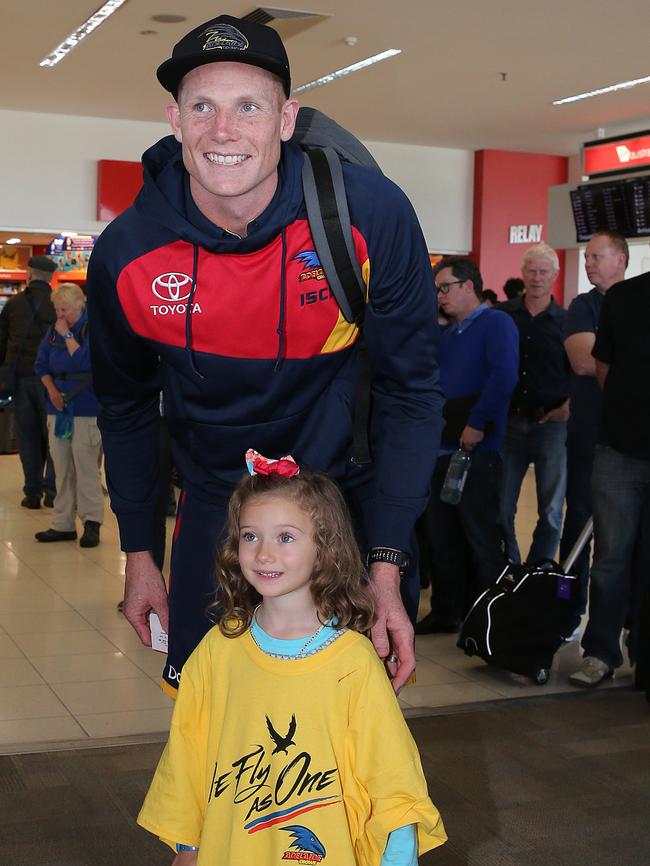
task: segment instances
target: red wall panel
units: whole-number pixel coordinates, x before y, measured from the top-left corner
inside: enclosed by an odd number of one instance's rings
[[[473,243],[472,256],[480,268],[486,288],[492,288],[502,297],[501,288],[508,277],[521,276],[521,259],[524,252],[534,242],[510,243],[510,226],[542,225],[542,241],[546,241],[548,234],[548,209],[547,196],[549,186],[567,182],[568,161],[566,157],[502,151],[482,150],[475,154]],[[561,271],[553,289],[556,300],[563,302],[563,275],[564,252],[558,251]]]
[[[98,166],[97,220],[111,221],[130,206],[133,202],[142,185],[142,166],[140,162],[136,162],[112,160],[99,160]]]

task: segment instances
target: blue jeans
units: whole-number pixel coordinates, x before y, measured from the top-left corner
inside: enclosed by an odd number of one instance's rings
[[[501,516],[507,556],[512,562],[519,563],[521,559],[515,533],[515,516],[522,483],[530,463],[534,463],[538,511],[538,520],[533,535],[532,544],[526,562],[534,563],[555,557],[560,538],[566,483],[566,449],[567,423],[549,421],[543,424],[533,419],[510,417],[508,421],[502,449],[503,465],[501,500]]]
[[[47,417],[43,385],[38,376],[18,376],[13,402],[17,442],[24,475],[24,484],[23,491],[25,495],[41,497],[45,493],[56,496],[55,475],[48,444]]]
[[[588,623],[582,642],[585,655],[594,656],[613,668],[620,666],[623,661],[620,645],[620,634],[625,623],[634,589],[632,562],[642,520],[650,504],[650,461],[627,456],[610,447],[596,446],[592,484],[594,523],[594,560],[591,574]]]
[[[567,440],[567,467],[566,510],[560,548],[560,561],[564,561],[570,553],[582,530],[593,513],[591,486],[595,446],[592,440],[570,431]],[[580,612],[584,613],[586,608],[589,571],[590,544],[588,542],[571,570],[580,581]]]

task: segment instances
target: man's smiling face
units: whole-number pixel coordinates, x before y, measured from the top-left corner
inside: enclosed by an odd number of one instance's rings
[[[192,195],[199,209],[209,218],[211,213],[226,208],[245,212],[250,219],[256,217],[270,202],[276,187],[281,141],[287,141],[293,133],[298,106],[297,101],[285,99],[281,83],[274,75],[262,69],[242,63],[216,62],[197,67],[184,76],[178,94],[178,101],[167,106],[167,114],[175,137],[182,143],[184,164],[189,174]]]

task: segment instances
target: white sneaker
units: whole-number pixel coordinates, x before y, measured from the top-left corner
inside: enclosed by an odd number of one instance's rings
[[[614,671],[603,661],[595,657],[589,656],[584,656],[580,669],[569,677],[569,680],[572,684],[584,687],[593,687],[599,685],[604,678],[613,677]]]

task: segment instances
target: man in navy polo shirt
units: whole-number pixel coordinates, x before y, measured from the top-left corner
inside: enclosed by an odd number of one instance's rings
[[[599,319],[606,293],[611,286],[623,280],[629,259],[629,250],[625,238],[615,230],[594,233],[585,250],[585,269],[593,289],[576,297],[569,307],[565,323],[565,348],[572,368],[570,391],[571,414],[568,422],[566,512],[560,548],[561,561],[567,557],[592,512],[591,480],[594,453],[600,429],[602,406],[602,394],[596,380],[596,362],[591,353],[595,342]],[[589,545],[575,562],[574,573],[580,578],[581,594],[581,611],[585,610],[589,572]]]
[[[522,297],[503,303],[500,308],[511,316],[519,332],[520,348],[519,378],[510,407],[503,449],[502,517],[508,558],[515,563],[522,561],[515,534],[515,514],[522,483],[529,465],[534,463],[538,505],[538,519],[526,562],[534,563],[555,557],[560,538],[566,483],[566,442],[569,401],[570,367],[563,343],[566,310],[554,301],[551,291],[559,270],[558,256],[552,248],[543,243],[529,248],[524,254],[521,268],[526,291]]]
[[[434,271],[440,307],[450,321],[441,334],[441,382],[447,400],[443,412],[446,423],[432,479],[432,493],[426,513],[426,527],[434,565],[432,611],[416,625],[416,634],[456,631],[474,595],[486,588],[497,578],[505,563],[502,534],[499,522],[500,447],[512,392],[517,382],[518,356],[518,336],[516,327],[508,316],[482,303],[482,279],[478,267],[468,258],[455,256],[443,259]],[[444,503],[439,499],[451,456],[459,447],[472,453],[472,460],[460,503],[456,505]]]

